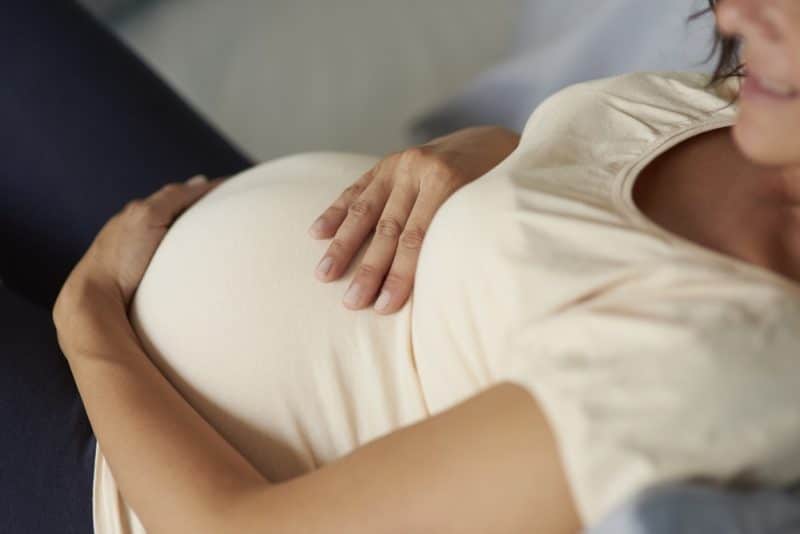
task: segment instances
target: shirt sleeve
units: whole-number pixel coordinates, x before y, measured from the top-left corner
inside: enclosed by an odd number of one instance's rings
[[[499,373],[501,378],[523,386],[539,402],[554,432],[576,504],[587,527],[644,489],[663,482],[692,479],[779,484],[800,478],[800,460],[795,453],[800,446],[800,422],[787,408],[800,402],[800,362],[795,355],[799,340],[798,310],[786,300],[771,298],[762,290],[721,284],[715,288],[664,284],[644,289],[620,288],[523,327],[510,341]]]

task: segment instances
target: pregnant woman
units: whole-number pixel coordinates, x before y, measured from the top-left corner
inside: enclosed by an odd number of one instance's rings
[[[24,464],[21,471],[65,484],[93,481],[95,533],[188,532],[366,532],[576,532],[648,487],[675,480],[782,486],[800,478],[800,421],[791,411],[800,399],[796,355],[800,334],[800,259],[797,208],[800,204],[800,8],[790,0],[725,0],[711,3],[724,34],[744,40],[745,82],[732,78],[707,86],[708,77],[690,74],[636,74],[574,86],[547,100],[531,117],[519,142],[501,130],[470,131],[383,159],[351,154],[302,154],[274,160],[223,180],[172,183],[128,204],[103,227],[60,290],[51,315],[98,444],[90,475],[82,472],[91,442],[67,383],[57,393],[67,400],[49,427],[26,430],[30,413],[19,403],[19,428],[38,435],[42,464],[77,449],[84,455],[47,472]],[[81,447],[58,438],[66,425],[83,429]],[[721,74],[736,63],[734,42],[726,39]],[[322,257],[332,257],[332,267],[315,282],[310,271]],[[308,238],[306,227],[321,212],[325,221],[318,240]],[[366,308],[383,290],[389,302],[380,314]],[[242,161],[231,157],[213,173],[233,173]],[[207,143],[222,143],[209,131],[198,128]],[[68,526],[81,519],[64,512],[59,518]],[[64,500],[83,498],[54,486]],[[179,135],[169,151],[182,151]],[[20,507],[35,505],[15,495]]]

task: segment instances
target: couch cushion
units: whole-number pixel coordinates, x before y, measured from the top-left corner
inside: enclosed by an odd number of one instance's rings
[[[643,2],[639,0],[550,0],[527,0],[516,30],[515,45],[510,57],[474,80],[444,104],[419,118],[411,127],[416,140],[421,142],[466,126],[478,124],[499,124],[520,131],[535,107],[545,98],[558,90],[574,83],[638,70],[709,70],[711,65],[704,62],[710,51],[714,19],[710,16],[688,23],[688,16],[697,10],[698,0],[671,0],[667,2]]]

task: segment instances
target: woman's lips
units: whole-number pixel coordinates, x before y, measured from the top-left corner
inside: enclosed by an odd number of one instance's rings
[[[777,102],[783,102],[795,100],[800,96],[800,91],[791,85],[780,82],[772,81],[766,78],[761,77],[751,72],[746,74],[741,91],[741,98],[754,99],[769,100]]]

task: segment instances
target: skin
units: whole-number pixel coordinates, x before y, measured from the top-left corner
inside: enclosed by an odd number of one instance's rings
[[[560,463],[556,443],[543,412],[527,390],[509,383],[500,383],[446,411],[368,443],[335,462],[291,480],[274,483],[260,473],[186,402],[148,358],[127,317],[130,301],[157,246],[177,216],[220,182],[169,185],[145,199],[131,202],[105,225],[61,289],[52,312],[60,345],[68,361],[95,434],[122,493],[149,533],[262,533],[305,534],[343,532],[355,534],[408,533],[576,533],[582,526]]]
[[[654,221],[669,230],[707,247],[770,270],[796,281],[800,281],[800,92],[783,98],[760,90],[758,78],[767,79],[769,84],[800,89],[800,5],[794,0],[721,0],[716,8],[718,28],[726,35],[739,37],[743,43],[743,60],[747,74],[738,101],[739,111],[735,125],[689,139],[660,157],[645,170],[637,181],[634,196],[638,207]]]
[[[717,9],[718,24],[721,30],[728,34],[741,36],[743,43],[743,59],[750,78],[765,78],[800,89],[800,4],[792,0],[723,0]],[[800,162],[800,139],[797,134],[800,115],[800,98],[796,97],[781,101],[751,96],[745,91],[741,98],[739,116],[733,134],[737,146],[747,158],[762,165],[779,167],[786,180],[797,183]]]
[[[169,185],[146,199],[133,202],[108,222],[64,284],[52,312],[60,343],[75,378],[93,428],[124,496],[151,533],[371,533],[574,533],[582,527],[561,463],[554,436],[536,400],[526,390],[509,383],[499,383],[445,412],[385,436],[320,469],[285,482],[271,483],[211,427],[174,389],[147,357],[129,322],[126,309],[160,240],[178,215],[216,184],[202,182]],[[750,91],[743,93],[741,119],[732,130],[721,130],[691,139],[657,160],[641,177],[637,195],[640,206],[658,222],[705,245],[800,279],[800,256],[797,252],[800,191],[798,183],[800,109],[796,100],[768,98]],[[746,39],[748,67],[800,87],[796,37],[800,35],[800,19],[793,0],[723,0],[718,11],[721,29]],[[414,196],[402,190],[395,217],[413,220],[412,234],[429,222],[431,206],[416,210],[425,214],[414,219],[410,201],[425,203],[422,178]],[[399,187],[410,175],[390,164],[372,173]],[[355,247],[374,219],[357,231],[336,230]],[[388,206],[387,185],[373,187],[378,206]],[[353,199],[345,195],[330,213],[343,220],[343,208]],[[375,257],[390,257],[388,241],[375,244]],[[397,251],[406,255],[405,264],[412,265],[414,252]],[[438,202],[447,197],[440,189]]]
[[[440,206],[459,188],[485,174],[503,160],[518,146],[520,135],[501,126],[471,127],[433,140],[426,144],[389,155],[351,185],[326,209],[309,229],[309,235],[316,239],[333,239],[314,273],[317,279],[326,283],[340,279],[369,235],[372,239],[343,300],[343,305],[350,310],[359,310],[374,302],[382,292],[386,292],[388,300],[385,308],[375,307],[376,313],[388,315],[402,308],[412,291],[418,258],[426,232]],[[326,274],[318,269],[329,256],[333,262]],[[355,295],[355,301],[346,299],[349,294]]]

